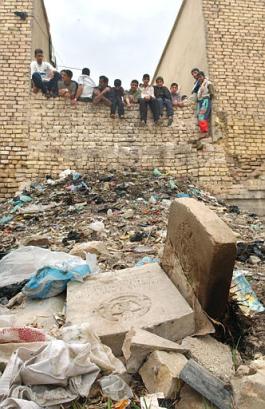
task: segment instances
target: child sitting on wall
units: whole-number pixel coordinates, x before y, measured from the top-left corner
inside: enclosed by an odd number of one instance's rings
[[[103,75],[99,77],[99,83],[98,87],[94,88],[93,99],[93,104],[97,105],[98,104],[102,102],[104,104],[108,106],[111,106],[112,102],[111,101],[111,89],[108,84],[109,80],[106,76]]]
[[[126,92],[124,100],[126,104],[128,107],[129,108],[134,104],[139,103],[139,100],[141,96],[141,91],[139,88],[139,82],[136,80],[132,80],[131,82],[131,86],[130,90]]]
[[[33,92],[37,94],[40,90],[44,95],[48,97],[53,96],[58,96],[58,89],[57,84],[61,77],[54,67],[48,62],[43,61],[44,57],[43,50],[41,49],[36,49],[34,55],[35,53],[35,61],[32,61],[30,67],[31,71],[31,75],[33,86]]]
[[[74,73],[70,70],[62,70],[61,73],[62,78],[63,79],[58,82],[58,88],[59,96],[63,97],[66,99],[70,99],[71,103],[74,104],[75,102],[75,97],[77,89],[77,84],[76,82],[72,80],[73,74]]]
[[[112,102],[111,107],[111,118],[115,119],[115,114],[118,109],[118,114],[121,119],[125,118],[124,117],[124,104],[123,100],[124,94],[124,90],[122,86],[121,87],[122,83],[120,79],[115,79],[114,83],[114,87],[111,88],[111,98]]]
[[[156,80],[156,85],[154,88],[155,98],[156,96],[159,107],[159,111],[161,118],[163,115],[163,108],[166,107],[167,114],[168,118],[168,126],[171,126],[173,122],[173,113],[174,115],[172,102],[171,95],[168,89],[164,84],[164,81],[162,77],[157,77]]]
[[[184,103],[182,97],[180,93],[180,91],[179,87],[177,83],[172,83],[170,89],[172,102],[173,106],[178,107],[183,107],[184,105]]]
[[[150,85],[149,86],[150,79],[150,75],[148,74],[144,74],[143,77],[143,84],[140,85],[141,97],[139,100],[140,110],[140,115],[141,125],[145,127],[147,120],[147,112],[148,104],[153,114],[154,124],[158,124],[159,118],[159,108],[157,100],[154,94],[154,87]]]

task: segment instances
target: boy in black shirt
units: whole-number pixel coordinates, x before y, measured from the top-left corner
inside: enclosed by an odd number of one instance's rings
[[[115,79],[114,83],[114,87],[111,88],[111,102],[112,100],[111,109],[111,118],[115,118],[115,114],[118,109],[118,114],[121,119],[125,118],[124,117],[124,104],[123,100],[124,94],[124,90],[122,86],[121,87],[122,83],[120,79]]]
[[[155,96],[159,105],[160,113],[161,118],[163,115],[163,108],[166,107],[168,119],[168,126],[171,126],[173,122],[173,113],[174,115],[172,100],[170,92],[166,86],[164,86],[164,81],[162,77],[157,77],[156,80],[156,86],[154,86],[154,90]]]

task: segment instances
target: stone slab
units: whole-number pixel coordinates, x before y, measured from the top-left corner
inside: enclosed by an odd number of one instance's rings
[[[27,326],[34,326],[34,327],[46,330],[47,332],[53,328],[57,324],[54,315],[63,312],[65,301],[65,295],[58,295],[60,296],[53,297],[43,300],[31,300],[26,298],[22,304],[11,310],[12,314],[14,314],[14,326],[22,327]]]
[[[203,309],[207,312],[210,317],[218,319],[222,318],[225,313],[236,255],[236,237],[232,230],[211,210],[204,204],[192,198],[183,198],[175,200],[171,205],[168,224],[168,230],[162,265],[164,269],[176,285],[180,282],[178,275],[185,275],[187,281],[191,286]]]
[[[94,330],[104,343],[110,347],[116,355],[121,354],[122,345],[126,334],[132,327],[146,329],[164,338],[174,341],[179,340],[194,333],[195,324],[193,311],[168,277],[158,264],[154,263],[143,266],[112,272],[103,273],[88,277],[84,283],[73,282],[68,284],[67,293],[67,303],[66,314],[67,322],[74,324],[79,324],[85,321],[89,322]]]
[[[131,329],[126,335],[124,343],[122,348],[123,354],[126,360],[126,368],[129,373],[137,373],[139,369],[143,363],[146,359],[148,355],[155,351],[160,351],[181,353],[183,354],[188,352],[189,350],[175,342],[173,342],[149,332],[141,329]]]

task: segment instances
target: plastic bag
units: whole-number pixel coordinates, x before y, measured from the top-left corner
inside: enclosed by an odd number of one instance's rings
[[[41,269],[45,267],[49,267],[64,271],[64,272],[71,271],[73,272],[76,266],[88,265],[86,261],[79,257],[70,255],[63,252],[54,252],[48,249],[32,246],[25,247],[21,247],[18,249],[11,252],[0,261],[0,279],[1,287],[7,286],[16,283],[29,279]],[[89,271],[93,272],[90,266]]]
[[[102,371],[107,373],[112,372],[121,374],[126,372],[125,366],[123,364],[119,359],[115,357],[110,348],[102,343],[100,339],[94,332],[91,327],[89,323],[85,322],[79,325],[67,326],[60,329],[62,338],[67,344],[76,343],[83,343],[90,344],[91,346],[90,358],[92,363],[96,364]]]
[[[115,401],[118,401],[131,398],[133,397],[133,394],[131,388],[117,375],[112,374],[112,375],[107,376],[103,377],[99,380],[99,382],[101,386],[103,394],[109,398]]]
[[[30,298],[35,299],[44,299],[55,296],[61,293],[66,290],[67,284],[68,282],[73,280],[78,281],[83,281],[83,278],[90,274],[91,270],[87,264],[82,264],[84,265],[77,266],[71,271],[65,271],[55,268],[49,267],[45,267],[39,270],[36,275],[29,280],[22,290],[23,294]]]

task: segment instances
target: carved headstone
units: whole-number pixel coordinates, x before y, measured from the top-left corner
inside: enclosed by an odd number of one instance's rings
[[[195,325],[193,312],[191,308],[159,265],[155,263],[114,272],[108,272],[89,277],[84,283],[69,283],[67,291],[67,309],[66,313],[67,321],[76,324],[86,321],[90,323],[93,329],[105,344],[111,347],[115,354],[120,354],[125,335],[133,327],[146,329],[162,337],[175,341],[183,338],[189,334],[193,334]]]
[[[182,198],[176,200],[171,204],[168,225],[168,229],[166,243],[162,263],[163,268],[174,283],[179,287],[180,282],[185,275],[186,283],[191,286],[203,309],[213,318],[222,318],[226,309],[229,292],[236,255],[236,239],[232,230],[211,210],[203,203],[191,198]]]

